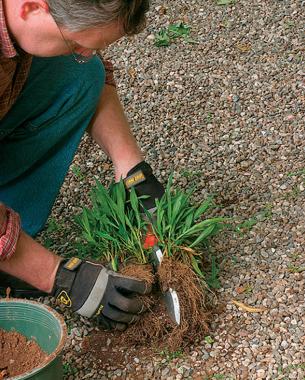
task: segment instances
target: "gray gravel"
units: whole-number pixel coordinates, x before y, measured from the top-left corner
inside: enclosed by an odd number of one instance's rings
[[[256,224],[240,233],[222,236],[213,243],[213,250],[221,269],[220,275],[221,287],[217,292],[219,303],[223,304],[223,310],[215,315],[210,334],[214,343],[200,342],[190,349],[190,353],[172,358],[160,355],[151,360],[141,361],[137,356],[127,369],[111,369],[107,371],[97,371],[91,362],[77,357],[83,338],[95,328],[90,322],[65,314],[71,329],[65,357],[66,379],[215,379],[305,379],[305,302],[304,298],[305,236],[305,149],[304,14],[305,2],[296,0],[238,1],[229,6],[217,6],[214,0],[153,2],[148,29],[137,37],[123,40],[106,53],[115,63],[119,92],[137,139],[160,179],[165,180],[172,170],[178,185],[185,186],[196,183],[198,187],[197,196],[201,198],[213,192],[220,207],[214,212],[244,220],[256,220]],[[89,139],[85,138],[74,161],[83,174],[77,177],[71,170],[51,216],[61,227],[59,231],[46,234],[52,247],[62,254],[73,249],[66,236],[75,237],[70,217],[88,202],[87,194],[96,176],[106,184],[112,179],[112,165]],[[154,47],[154,33],[162,27],[180,19],[192,27],[191,35],[199,44],[190,44],[180,40],[166,48]],[[254,307],[266,307],[264,313],[251,313],[242,310],[232,303],[233,299]],[[139,375],[128,375],[131,365]],[[54,246],[50,239],[58,240]]]

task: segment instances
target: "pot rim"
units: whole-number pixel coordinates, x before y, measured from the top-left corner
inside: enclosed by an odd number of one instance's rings
[[[44,304],[37,301],[30,300],[17,298],[4,298],[0,300],[0,305],[5,303],[6,304],[11,302],[14,303],[30,304],[36,307],[47,310],[58,321],[60,325],[61,335],[59,342],[56,348],[52,353],[48,355],[46,360],[40,365],[34,368],[30,371],[24,373],[10,378],[8,379],[15,380],[19,380],[23,379],[26,380],[46,367],[60,354],[64,347],[67,337],[67,327],[63,317],[59,313],[49,306]]]

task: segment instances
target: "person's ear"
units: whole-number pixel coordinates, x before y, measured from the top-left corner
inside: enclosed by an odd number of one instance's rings
[[[36,0],[38,1],[26,1],[22,4],[21,9],[20,15],[23,20],[26,20],[29,16],[31,14],[37,14],[42,11],[46,13],[49,13],[49,6],[45,1],[41,0]]]

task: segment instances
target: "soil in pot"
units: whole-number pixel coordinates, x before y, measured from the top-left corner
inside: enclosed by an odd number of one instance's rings
[[[35,368],[40,365],[46,360],[48,356],[39,346],[35,341],[26,339],[26,337],[15,331],[5,331],[0,328],[0,380],[23,374]]]

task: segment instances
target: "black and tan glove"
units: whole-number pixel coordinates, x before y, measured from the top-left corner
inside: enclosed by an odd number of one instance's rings
[[[152,287],[143,281],[129,277],[123,276],[114,272],[95,262],[87,261],[83,261],[77,258],[73,258],[69,260],[63,260],[58,268],[52,293],[60,303],[71,309],[81,315],[89,318],[96,317],[98,321],[103,327],[108,329],[113,328],[120,330],[124,330],[128,325],[137,321],[140,315],[145,309],[144,305],[139,296],[149,293]]]
[[[149,196],[142,200],[143,207],[147,210],[152,214],[155,210],[156,207],[155,202],[156,199],[160,199],[164,193],[164,187],[157,179],[154,175],[152,169],[150,165],[144,161],[142,161],[130,170],[127,174],[127,176],[124,180],[125,188],[129,189],[133,186],[138,196]]]

